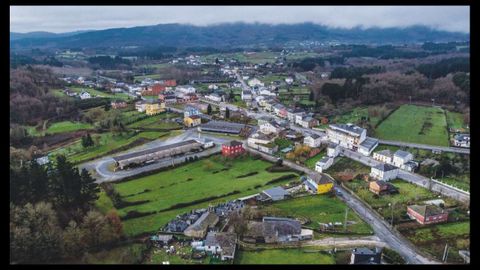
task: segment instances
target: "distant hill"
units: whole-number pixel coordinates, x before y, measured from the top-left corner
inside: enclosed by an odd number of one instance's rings
[[[16,40],[28,38],[48,38],[63,37],[70,36],[74,35],[91,31],[92,30],[82,30],[80,31],[69,32],[61,33],[54,33],[42,31],[31,32],[25,33],[21,33],[11,32],[10,35],[10,40]]]
[[[324,26],[310,23],[296,24],[281,24],[277,25],[263,24],[228,23],[208,26],[197,26],[181,24],[165,24],[150,26],[144,26],[128,28],[118,28],[65,35],[48,33],[36,34],[30,33],[29,37],[18,38],[18,33],[15,39],[11,39],[11,48],[28,48],[37,47],[62,48],[79,47],[88,48],[134,46],[168,46],[183,47],[204,46],[220,48],[225,47],[243,47],[267,45],[283,45],[288,42],[313,41],[325,42],[334,41],[342,43],[388,44],[422,43],[427,41],[436,42],[463,41],[469,40],[469,34],[454,32],[439,31],[422,26],[415,26],[404,28],[370,28],[366,29],[356,28],[349,29],[331,28]]]

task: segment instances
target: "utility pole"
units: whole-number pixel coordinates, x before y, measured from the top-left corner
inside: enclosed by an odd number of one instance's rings
[[[344,232],[346,232],[347,226],[348,209],[348,205],[346,208],[345,214],[344,227]]]

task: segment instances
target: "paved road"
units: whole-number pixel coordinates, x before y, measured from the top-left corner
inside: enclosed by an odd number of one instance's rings
[[[410,172],[402,170],[399,170],[398,178],[402,179],[406,181],[423,187],[460,201],[467,203],[469,203],[470,199],[470,193],[448,186],[437,181],[432,180],[429,178]],[[341,153],[347,157],[359,162],[370,167],[375,166],[382,163],[374,159],[369,156],[365,156],[356,152],[354,152],[344,148],[341,148]]]
[[[377,236],[368,236],[364,237],[334,237],[336,238],[330,237],[326,238],[317,240],[313,240],[302,242],[302,246],[321,246],[344,247],[349,247],[368,246],[385,247],[389,247],[388,243],[384,242]]]
[[[149,171],[177,164],[184,163],[185,157],[194,156],[202,157],[221,151],[221,144],[230,140],[225,138],[220,138],[208,135],[197,133],[195,129],[190,129],[180,135],[164,140],[159,139],[121,153],[115,154],[117,155],[135,152],[163,145],[171,144],[195,138],[207,138],[212,140],[217,145],[214,147],[204,151],[174,158],[169,158],[144,166],[126,170],[119,170],[115,172],[111,171],[108,167],[115,162],[112,157],[106,157],[78,165],[80,169],[85,168],[88,170],[94,170],[96,173],[95,177],[98,183],[117,180]]]
[[[445,152],[451,152],[465,154],[470,154],[470,149],[466,148],[448,147],[436,146],[421,144],[403,142],[386,140],[379,140],[379,143],[382,144],[400,146],[416,148],[423,149],[431,150],[435,150]]]
[[[430,259],[420,254],[418,250],[406,239],[402,236],[395,233],[387,222],[362,202],[348,193],[345,189],[340,186],[335,186],[336,190],[340,191],[343,195],[339,197],[341,199],[351,208],[366,222],[371,226],[374,231],[376,236],[382,241],[387,243],[403,257],[409,264],[433,264],[438,263],[437,261]],[[299,170],[309,174],[319,173],[294,163],[284,160],[283,164],[297,170]],[[277,158],[253,149],[247,146],[246,149],[249,151],[260,155],[267,160],[276,161]],[[324,174],[327,176],[334,182],[333,178],[327,174]]]

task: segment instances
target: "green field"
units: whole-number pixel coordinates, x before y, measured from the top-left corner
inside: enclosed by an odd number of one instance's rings
[[[162,75],[160,74],[148,74],[150,75],[138,76],[134,76],[134,81],[141,81],[145,79],[149,78],[153,80],[157,79],[161,79],[162,77]]]
[[[323,158],[325,155],[326,157],[326,151],[324,148],[324,150],[320,152],[316,155],[306,160],[305,163],[306,166],[311,169],[315,169],[315,166],[316,162]]]
[[[275,81],[279,81],[282,83],[280,84],[285,84],[285,78],[287,78],[287,76],[281,75],[266,75],[268,76],[261,77],[260,80],[266,85],[268,85],[274,82]]]
[[[375,134],[378,138],[388,140],[402,141],[415,143],[445,146],[449,146],[448,133],[446,128],[447,124],[444,112],[441,108],[428,107],[411,105],[403,105],[381,123],[376,130]]]
[[[128,125],[129,128],[142,128],[165,129],[174,129],[179,128],[182,126],[177,123],[169,120],[172,119],[177,118],[181,118],[183,117],[179,114],[173,113],[162,113],[157,115],[149,117],[145,119],[135,122],[132,124]]]
[[[124,227],[127,234],[134,235],[144,232],[149,232],[157,230],[178,214],[186,212],[191,209],[204,207],[211,203],[225,201],[256,193],[262,190],[298,179],[284,180],[273,184],[265,185],[268,181],[293,172],[271,173],[265,170],[272,164],[262,160],[255,160],[249,156],[225,161],[223,157],[217,155],[212,157],[169,170],[134,180],[115,184],[115,188],[121,195],[124,200],[131,202],[143,200],[149,200],[149,202],[117,210],[122,217],[129,211],[149,212],[163,210],[179,203],[186,203],[201,199],[227,194],[234,191],[239,191],[239,193],[220,198],[212,198],[212,201],[167,211],[139,218],[124,220]],[[99,208],[105,209],[108,203],[101,199]],[[235,178],[253,172],[259,172],[249,177]]]
[[[469,132],[469,129],[466,124],[465,126],[464,119],[464,115],[460,113],[447,111],[446,110],[448,128],[451,129],[458,130],[458,132]]]
[[[462,263],[463,259],[459,256],[458,251],[464,249],[470,250],[470,221],[464,221],[466,222],[461,222],[441,224],[402,232],[406,237],[422,250],[434,256],[438,259],[442,257],[446,243],[448,243],[450,248],[447,262],[454,263]]]
[[[335,257],[332,255],[318,252],[318,251],[307,248],[299,249],[291,248],[289,249],[273,249],[258,251],[247,251],[239,250],[236,254],[234,263],[237,264],[335,264]]]
[[[327,195],[316,195],[312,196],[307,196],[279,202],[261,208],[263,212],[273,216],[286,216],[306,219],[310,221],[304,226],[313,229],[319,229],[319,223],[340,222],[344,223],[346,205],[339,199],[335,197],[330,197]],[[368,224],[361,220],[357,214],[350,210],[348,213],[348,221],[352,221],[356,224],[346,226],[348,233],[357,234],[362,234],[371,235],[372,230]]]
[[[81,260],[81,262],[76,262],[74,263],[97,264],[137,264],[141,262],[143,252],[147,247],[143,244],[134,243],[124,246],[118,247],[111,249],[93,253],[87,253]]]
[[[92,137],[95,145],[86,149],[82,147],[80,139],[67,146],[56,149],[50,153],[53,155],[63,154],[72,162],[80,163],[86,160],[96,157],[100,157],[111,151],[131,143],[137,140],[151,141],[160,138],[165,138],[170,132],[145,131],[147,132],[141,132],[135,135],[132,133],[114,134],[110,132],[99,134],[93,134]]]
[[[86,130],[93,129],[93,126],[91,124],[78,122],[64,121],[60,122],[57,122],[52,124],[48,127],[46,131],[38,131],[35,127],[29,126],[25,126],[29,135],[32,136],[43,136],[46,134],[52,134],[70,132],[81,130]]]

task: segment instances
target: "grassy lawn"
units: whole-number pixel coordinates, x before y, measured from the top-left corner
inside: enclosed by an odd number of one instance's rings
[[[447,111],[446,110],[448,128],[451,129],[459,130],[459,132],[469,132],[469,128],[464,124],[464,115],[460,113]]]
[[[444,146],[449,146],[448,133],[446,128],[447,124],[445,117],[444,112],[441,108],[428,107],[411,105],[403,105],[392,114],[384,121],[380,125],[376,130],[375,135],[379,138],[389,140],[403,141],[408,142]]]
[[[157,115],[149,117],[145,119],[135,122],[132,124],[128,125],[129,128],[146,128],[169,129],[173,129],[181,127],[181,125],[180,125],[175,122],[170,121],[170,119],[178,118],[182,118],[183,117],[179,114],[173,113],[162,113]]]
[[[235,264],[335,264],[335,258],[333,255],[317,252],[319,251],[314,251],[308,248],[297,249],[295,248],[290,248],[286,249],[273,249],[258,251],[248,251],[240,250],[236,253]]]
[[[95,145],[86,149],[81,146],[81,139],[65,147],[58,148],[51,152],[52,155],[64,154],[71,162],[76,162],[80,163],[94,157],[100,157],[108,152],[129,144],[139,139],[143,139],[147,141],[154,140],[159,138],[163,138],[170,133],[168,132],[147,131],[149,132],[141,132],[135,135],[132,133],[114,134],[110,132],[101,134],[93,134],[92,137]]]
[[[450,248],[447,262],[454,263],[462,263],[463,259],[459,256],[458,251],[464,249],[470,249],[470,224],[469,220],[464,222],[460,222],[441,224],[413,230],[406,231],[402,232],[406,237],[422,250],[434,256],[438,259],[442,257],[446,243],[448,243]]]
[[[326,172],[336,179],[338,179],[339,174],[344,173],[348,173],[353,175],[354,176],[358,174],[366,174],[370,173],[370,167],[367,166],[355,161],[345,157],[337,157],[336,160],[335,164],[326,170]]]
[[[265,212],[274,216],[287,216],[308,219],[310,222],[304,225],[313,229],[319,229],[319,223],[340,222],[344,223],[346,205],[339,199],[335,197],[330,197],[327,195],[315,195],[313,196],[307,196],[279,202],[266,206],[261,209]],[[356,213],[351,210],[348,213],[348,221],[353,221],[355,224],[347,226],[347,231],[354,234],[370,234],[372,230],[369,225],[362,221]]]
[[[157,79],[161,79],[162,75],[160,74],[148,74],[150,75],[138,76],[134,76],[134,80],[137,81],[141,81],[147,78],[149,78],[153,80]]]
[[[29,135],[32,136],[43,136],[46,134],[52,134],[70,132],[81,130],[84,130],[93,129],[93,126],[91,124],[78,122],[64,121],[60,122],[57,122],[52,124],[48,127],[46,131],[38,131],[35,127],[29,126],[25,126]]]
[[[316,155],[306,160],[305,163],[306,166],[311,169],[315,169],[315,165],[317,161],[318,161],[325,156],[326,156],[326,149],[325,149]]]
[[[466,191],[470,192],[470,175],[466,174],[462,174],[464,175],[460,175],[453,177],[447,177],[436,179],[437,180],[447,184],[458,188]]]
[[[217,155],[212,157],[169,170],[134,180],[115,184],[115,188],[125,200],[131,202],[143,200],[149,200],[149,202],[117,210],[121,216],[132,210],[142,212],[157,211],[165,209],[179,203],[186,203],[201,199],[212,197],[213,201],[198,204],[155,214],[139,218],[124,220],[124,227],[127,234],[134,235],[144,232],[149,232],[157,230],[178,214],[186,212],[191,209],[204,207],[215,202],[221,202],[256,193],[262,190],[298,179],[284,180],[273,184],[265,185],[268,181],[294,172],[287,172],[271,173],[265,170],[273,164],[262,160],[255,160],[250,157],[246,157],[225,161],[223,157]],[[215,199],[211,196],[223,195],[236,190],[241,193],[229,195],[229,196]],[[255,175],[240,178],[236,177],[257,171]],[[102,201],[99,205],[106,205]]]
[[[261,78],[261,81],[266,85],[270,84],[275,81],[280,81],[281,83],[285,83],[285,78],[287,78],[287,76],[281,75],[276,75],[270,74],[272,75],[268,75]]]
[[[383,106],[371,106],[369,107],[356,107],[351,111],[344,114],[333,117],[332,122],[335,123],[341,123],[345,124],[347,123],[360,124],[362,121],[362,119],[368,119],[369,115],[369,108],[373,110],[379,111],[383,109],[385,116],[390,110]],[[382,118],[381,113],[370,115],[368,122],[373,126],[377,125]]]

